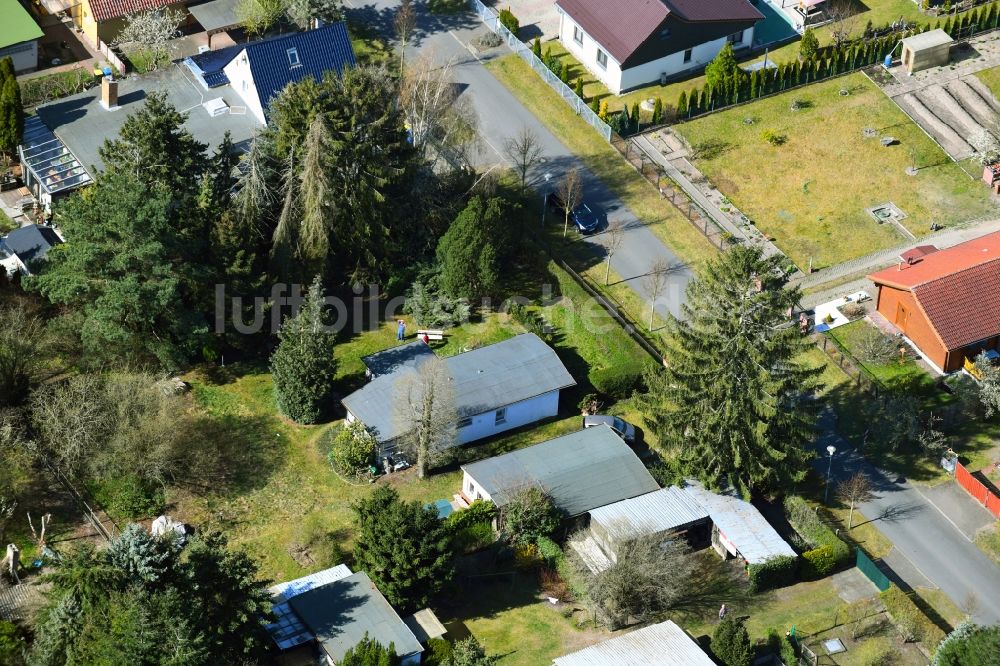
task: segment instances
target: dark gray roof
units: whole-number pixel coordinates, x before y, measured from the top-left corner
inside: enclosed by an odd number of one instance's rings
[[[0,242],[4,249],[13,254],[17,255],[21,262],[30,268],[34,263],[44,258],[50,248],[63,242],[52,228],[36,224],[18,228],[10,232]]]
[[[423,361],[436,355],[427,344],[419,340],[414,342],[387,349],[362,358],[363,362],[375,378],[401,369],[405,366],[417,369]]]
[[[603,425],[582,430],[529,447],[463,466],[462,470],[476,481],[491,497],[494,503],[501,506],[507,502],[513,493],[527,486],[536,485],[549,494],[557,507],[566,515],[572,517],[602,506],[658,490],[659,486],[630,447],[608,427]]]
[[[453,383],[459,417],[481,414],[559,389],[575,385],[574,380],[553,350],[534,334],[525,333],[497,343],[445,358],[445,363]],[[395,359],[391,349],[368,358],[375,366],[391,368],[390,372],[377,377],[362,388],[343,399],[344,406],[374,432],[381,441],[389,441],[401,435],[394,417],[395,387],[402,377],[415,374],[420,360],[428,357],[416,346],[424,343],[413,343],[399,347]]]
[[[423,651],[422,647],[410,630],[364,572],[359,572],[347,577],[300,594],[288,600],[289,605],[316,636],[324,652],[335,662],[339,662],[348,649],[360,642],[366,633],[371,638],[386,646],[392,643],[398,656],[402,657]]]
[[[238,26],[241,22],[236,13],[236,8],[241,0],[210,0],[212,1],[197,5],[189,5],[187,9],[190,13],[207,32],[211,33]]]

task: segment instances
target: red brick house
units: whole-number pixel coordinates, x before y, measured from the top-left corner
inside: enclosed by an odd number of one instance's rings
[[[961,369],[966,358],[972,358],[985,349],[996,349],[1000,343],[1000,232],[995,232],[941,251],[932,245],[919,246],[903,254],[896,266],[868,275],[878,288],[877,310],[915,344],[928,360],[946,373]]]

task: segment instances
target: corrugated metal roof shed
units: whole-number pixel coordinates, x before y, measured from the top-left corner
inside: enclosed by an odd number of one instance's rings
[[[705,489],[697,483],[690,482],[683,490],[688,493],[707,510],[711,519],[725,537],[732,543],[747,562],[751,564],[758,564],[774,557],[783,556],[795,557],[796,553],[781,537],[753,505],[733,496],[716,494]]]
[[[590,511],[591,521],[600,524],[613,540],[629,540],[640,536],[687,528],[693,524],[708,519],[710,514],[689,494],[674,485],[637,497],[632,498],[594,509]]]
[[[571,654],[554,659],[555,666],[714,666],[714,662],[685,631],[670,620],[639,629],[605,641]]]
[[[574,380],[553,350],[534,334],[528,333],[443,359],[453,382],[457,410],[460,418],[484,413],[556,390],[575,385]],[[413,347],[422,343],[399,346],[402,361],[394,365],[391,372],[378,376],[362,388],[341,400],[345,407],[375,433],[380,441],[389,441],[402,434],[394,417],[395,388],[401,377],[414,374],[424,354],[413,354]],[[375,372],[387,363],[387,351],[367,358],[373,363]]]
[[[490,495],[495,504],[502,506],[519,490],[536,484],[550,495],[555,505],[567,516],[572,517],[611,503],[657,490],[658,485],[632,450],[606,424],[582,430],[529,447],[463,466],[462,470]]]

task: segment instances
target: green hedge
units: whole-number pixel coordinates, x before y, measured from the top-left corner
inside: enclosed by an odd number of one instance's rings
[[[519,21],[509,8],[505,8],[500,11],[498,17],[500,23],[510,31],[513,35],[517,36],[519,32]]]
[[[588,378],[594,389],[603,395],[616,400],[629,398],[637,390],[641,390],[643,383],[643,375],[641,369],[628,366],[617,365],[609,367],[599,368],[590,371]]]
[[[849,566],[852,560],[851,548],[835,534],[833,530],[820,520],[813,508],[802,498],[797,496],[787,496],[784,502],[786,517],[799,536],[810,545],[811,549],[803,554],[802,577],[809,579],[816,579],[825,577],[842,568]]]
[[[919,641],[932,648],[938,645],[945,637],[944,631],[930,620],[908,595],[897,586],[892,583],[889,588],[879,594],[881,600],[903,637],[907,641]]]
[[[798,558],[789,556],[777,556],[763,563],[749,565],[747,569],[750,585],[750,591],[754,593],[791,584],[795,582],[798,565]]]
[[[538,548],[539,554],[548,566],[556,570],[560,562],[565,555],[559,545],[549,538],[545,537],[540,537],[535,541]]]

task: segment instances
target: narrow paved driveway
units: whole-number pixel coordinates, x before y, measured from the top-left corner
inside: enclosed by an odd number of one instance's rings
[[[1000,621],[1000,569],[961,532],[920,490],[909,483],[871,465],[836,434],[829,434],[818,441],[817,470],[826,475],[828,459],[825,449],[831,443],[837,448],[832,467],[833,482],[862,471],[872,480],[877,498],[860,506],[860,510],[893,544],[893,551],[886,560],[900,578],[912,587],[930,584],[939,588],[959,607],[972,607],[974,620],[989,625]]]
[[[570,169],[579,167],[584,185],[584,201],[608,223],[619,221],[626,225],[623,243],[612,258],[611,267],[646,302],[651,301],[644,277],[656,260],[664,260],[673,268],[668,275],[667,288],[655,303],[658,314],[679,314],[685,288],[692,275],[690,271],[595,175],[584,167],[568,149],[483,66],[484,61],[511,53],[504,45],[477,57],[465,45],[488,30],[471,11],[456,15],[442,16],[429,14],[423,2],[419,2],[417,28],[408,48],[408,57],[430,52],[441,63],[452,61],[455,83],[470,100],[478,115],[481,144],[475,157],[477,168],[484,169],[510,161],[503,153],[503,143],[527,126],[538,138],[546,161],[530,175],[534,185],[540,191],[550,188]],[[386,35],[393,35],[392,17],[399,0],[344,0],[354,20],[365,22]],[[592,258],[595,263],[603,261],[602,233],[585,238],[593,249]],[[539,224],[541,224],[542,202],[539,198]],[[556,223],[549,214],[548,223]]]

